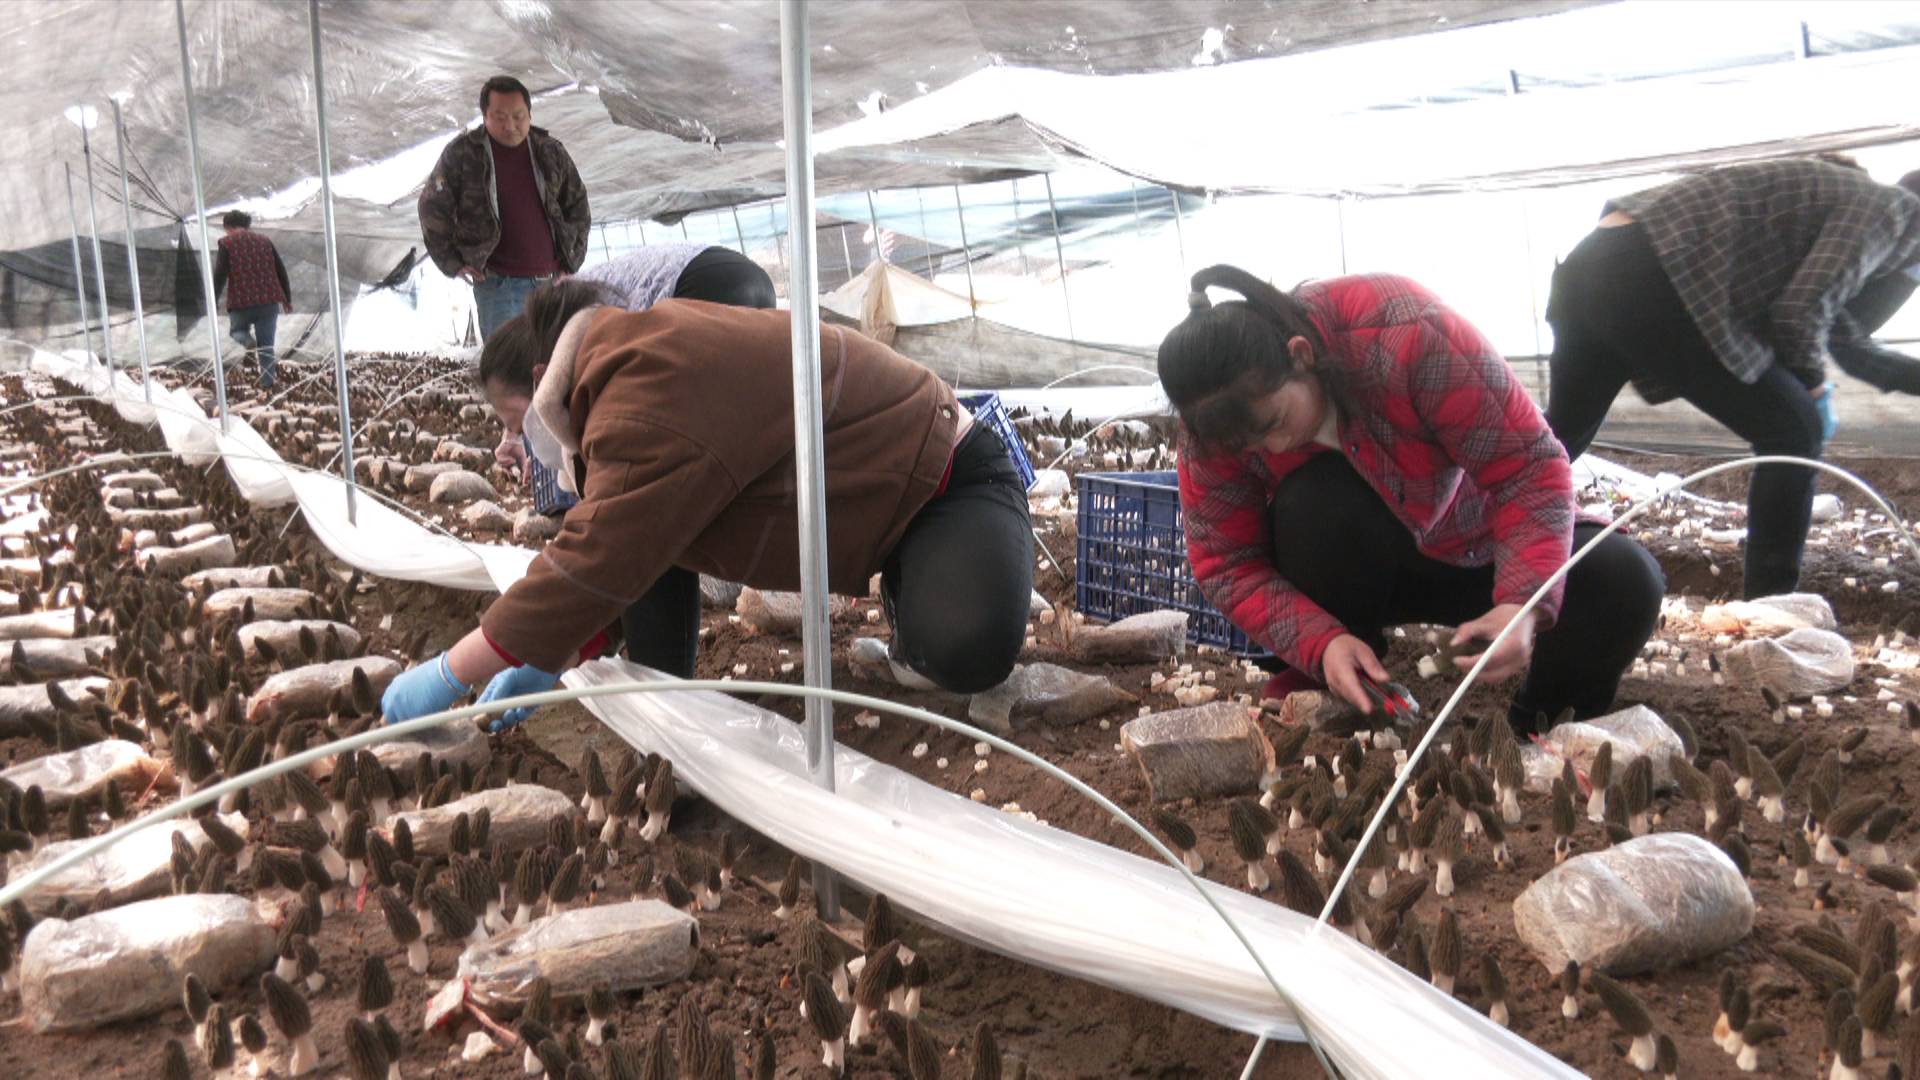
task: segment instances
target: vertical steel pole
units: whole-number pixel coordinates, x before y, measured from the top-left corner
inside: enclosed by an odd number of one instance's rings
[[[735,227],[738,246],[742,256],[747,255],[747,246],[745,242],[743,230],[736,205],[730,208]]]
[[[683,216],[679,224],[682,232],[684,241],[690,241],[690,235],[687,224],[687,218]]]
[[[872,232],[872,239],[873,261],[878,261],[884,258],[880,244],[880,232],[877,222],[877,215],[871,190],[865,192],[869,208],[870,228]]]
[[[102,358],[111,373],[114,367],[113,347],[111,340],[110,311],[107,301],[104,276],[104,263],[98,228],[95,196],[93,188],[93,174],[86,106],[82,106],[80,127],[82,132],[83,154],[90,235],[99,313],[102,325]]]
[[[965,267],[968,285],[968,294],[970,305],[970,313],[977,317],[978,302],[975,287],[970,248],[964,221],[964,206],[958,186],[956,183],[953,188],[955,196],[957,217],[962,245],[963,263]]]
[[[640,237],[640,242],[643,247],[648,243],[644,226],[644,220],[637,221]]]
[[[1176,189],[1166,188],[1171,198],[1176,228],[1176,241],[1183,272],[1186,273],[1188,269],[1187,257],[1184,245],[1184,237],[1183,216],[1179,201],[1179,193]]]
[[[331,191],[330,142],[320,24],[319,0],[309,0],[309,19],[318,142],[318,155],[328,292],[334,336],[334,351],[337,397],[341,435],[341,463],[349,524],[357,524],[356,489],[352,426],[342,318],[334,207]]]
[[[1024,230],[1017,185],[1017,178],[1009,181],[1010,186],[1016,246],[1021,260],[1021,272],[1023,277],[1031,274],[1027,256],[1024,246]]]
[[[831,685],[831,641],[827,593],[826,517],[816,238],[811,227],[789,229],[792,252],[789,283],[792,335],[794,420],[805,681],[808,686],[825,688]],[[811,85],[806,0],[780,0],[784,123],[787,149],[786,180],[789,222],[810,223],[814,221],[814,179],[811,143]],[[806,707],[807,766],[817,786],[830,791],[835,788],[833,715],[829,702],[809,697]],[[830,922],[840,915],[838,883],[829,867],[814,862],[813,881],[820,918]]]
[[[149,405],[152,401],[152,386],[149,353],[144,324],[144,314],[137,253],[136,238],[126,165],[126,142],[119,100],[113,99],[112,104],[116,131],[117,155],[126,228],[126,245],[130,277],[131,295],[140,357],[144,397]]]
[[[70,164],[64,164],[69,207],[76,294],[78,300],[84,343],[90,364],[94,355],[88,306],[86,296],[87,290],[85,270],[81,254],[80,236],[72,186],[72,174]]]
[[[1056,250],[1057,265],[1062,289],[1070,341],[1077,341],[1067,280],[1067,273],[1057,214],[1057,208],[1049,174],[1042,174],[1045,185]]]
[[[182,66],[183,87],[186,109],[194,205],[199,228],[201,275],[206,308],[205,312],[210,341],[220,430],[223,435],[228,432],[228,413],[224,363],[222,357],[216,298],[214,292],[212,266],[213,250],[207,227],[192,80],[192,66],[189,51],[183,0],[175,0],[177,30]]]
[[[916,200],[918,210],[928,278],[929,282],[934,282],[936,275],[935,266],[933,258],[933,247],[927,223],[923,193],[923,189],[915,188]]]

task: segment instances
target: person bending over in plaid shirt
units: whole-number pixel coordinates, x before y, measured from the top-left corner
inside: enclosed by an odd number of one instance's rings
[[[1178,475],[1189,558],[1202,591],[1233,623],[1291,668],[1268,683],[1268,697],[1321,683],[1364,713],[1372,709],[1361,679],[1387,680],[1380,659],[1388,626],[1419,622],[1455,625],[1454,644],[1490,641],[1599,526],[1576,522],[1568,459],[1505,360],[1477,330],[1416,282],[1392,275],[1361,275],[1308,283],[1286,294],[1233,266],[1215,266],[1193,276],[1190,312],[1158,348],[1158,376],[1183,425]],[[1494,681],[1527,672],[1509,710],[1514,730],[1528,733],[1569,706],[1580,718],[1606,713],[1622,675],[1654,629],[1665,582],[1657,564],[1631,537],[1614,533],[1554,586],[1494,654],[1484,674]],[[1242,299],[1211,305],[1204,290],[1218,286],[1238,292]],[[1464,670],[1478,654],[1455,657]]]
[[[1878,184],[1859,169],[1812,159],[1785,159],[1718,168],[1607,203],[1598,226],[1556,267],[1546,314],[1554,332],[1547,419],[1573,459],[1591,445],[1613,400],[1629,381],[1651,405],[1682,397],[1751,444],[1754,454],[1818,458],[1834,424],[1826,361],[1884,390],[1920,391],[1920,371],[1911,359],[1874,346],[1865,339],[1905,298],[1920,250],[1920,176],[1912,173],[1898,187]],[[1796,589],[1816,485],[1813,469],[1768,464],[1754,469],[1750,481],[1743,593],[1749,599]]]

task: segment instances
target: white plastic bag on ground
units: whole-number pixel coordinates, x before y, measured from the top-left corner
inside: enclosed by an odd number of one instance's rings
[[[1561,774],[1563,760],[1570,758],[1581,775],[1587,774],[1602,743],[1613,743],[1612,756],[1615,774],[1636,757],[1652,755],[1655,789],[1671,788],[1673,782],[1668,763],[1671,755],[1685,752],[1680,736],[1654,711],[1640,704],[1605,716],[1557,725],[1544,736],[1545,746],[1534,742],[1522,743],[1521,751],[1527,789],[1538,793],[1550,793],[1553,780]]]
[[[84,906],[91,904],[100,893],[107,892],[116,906],[164,894],[168,890],[173,835],[180,832],[197,851],[208,841],[198,822],[175,819],[165,825],[142,830],[101,853],[62,870],[23,897],[29,911],[37,917],[50,913],[62,898]],[[14,876],[25,876],[62,857],[89,840],[68,840],[50,844],[30,859],[12,868]],[[244,838],[250,829],[243,814],[221,814],[221,821]]]
[[[23,945],[20,962],[22,1010],[35,1032],[74,1031],[155,1014],[180,1005],[182,981],[187,973],[196,974],[213,993],[265,970],[275,955],[275,931],[266,913],[249,900],[233,895],[188,894],[145,901],[71,921],[49,920],[38,922]]]
[[[50,810],[63,810],[68,802],[77,798],[91,799],[102,791],[110,780],[118,782],[123,795],[133,796],[145,789],[162,770],[162,763],[147,755],[139,745],[123,740],[105,740],[70,752],[53,754],[33,759],[0,773],[0,779],[13,784],[23,791],[32,786],[40,786]]]
[[[489,844],[513,852],[545,842],[548,821],[555,816],[570,816],[578,810],[578,804],[562,792],[536,784],[516,784],[505,788],[490,789],[426,810],[397,814],[396,819],[405,819],[413,836],[416,851],[426,855],[445,856],[448,852],[447,843],[455,820],[462,812],[471,815],[484,807],[490,814]]]
[[[556,998],[580,997],[601,984],[618,993],[681,979],[690,973],[698,952],[699,933],[695,918],[658,900],[638,900],[625,903],[584,908],[542,918],[468,948],[460,957],[457,976],[467,981],[471,998],[482,1005],[525,1004],[533,979],[545,976]]]
[[[1689,833],[1657,833],[1573,858],[1534,881],[1514,902],[1515,925],[1522,941],[1550,972],[1559,973],[1570,959],[1618,976],[1688,964],[1734,945],[1752,930],[1755,907],[1751,891],[1730,858],[1711,842]]]
[[[1756,691],[1764,686],[1784,699],[1801,699],[1842,689],[1851,684],[1856,670],[1850,642],[1835,632],[1803,627],[1777,638],[1745,641],[1729,649],[1722,661],[1730,684]]]
[[[1773,637],[1806,627],[1831,631],[1837,629],[1837,621],[1828,600],[1818,594],[1790,593],[1756,599],[1708,605],[1701,615],[1701,626],[1710,633],[1741,633],[1753,636]]]

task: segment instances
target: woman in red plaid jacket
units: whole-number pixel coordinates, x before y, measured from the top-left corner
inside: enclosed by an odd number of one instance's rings
[[[1309,283],[1285,294],[1238,268],[1218,265],[1194,275],[1190,313],[1158,349],[1158,376],[1185,429],[1178,474],[1190,561],[1203,592],[1232,622],[1291,668],[1268,685],[1272,694],[1322,683],[1363,712],[1371,710],[1361,677],[1383,682],[1384,629],[1409,622],[1453,625],[1455,644],[1490,641],[1598,526],[1577,522],[1568,459],[1507,363],[1478,331],[1416,282],[1390,275],[1362,275]],[[1657,563],[1631,538],[1615,533],[1573,569],[1496,651],[1484,675],[1493,681],[1528,672],[1509,712],[1516,730],[1526,732],[1569,706],[1582,718],[1609,710],[1620,677],[1653,631],[1665,583]],[[1204,292],[1210,285],[1234,290],[1244,299],[1211,306]],[[1462,670],[1479,657],[1455,657]]]

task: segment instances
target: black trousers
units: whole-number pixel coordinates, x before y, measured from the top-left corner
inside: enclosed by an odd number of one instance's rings
[[[1573,459],[1590,447],[1615,397],[1630,380],[1652,375],[1676,389],[1679,395],[1750,443],[1754,453],[1820,457],[1823,425],[1808,389],[1786,369],[1773,365],[1754,384],[1741,383],[1719,360],[1685,308],[1640,225],[1595,229],[1555,271],[1547,314],[1554,331],[1547,421]],[[1749,488],[1747,546],[1743,593],[1749,598],[1793,591],[1797,587],[1815,487],[1815,471],[1799,466],[1766,465],[1753,470]]]
[[[920,509],[882,567],[882,596],[893,632],[892,657],[946,690],[965,695],[982,691],[1002,683],[1011,672],[1025,639],[1033,577],[1033,543],[1025,489],[1004,444],[990,427],[978,423],[956,449],[947,489]],[[701,601],[697,574],[677,567],[666,574],[623,618],[629,658],[671,674],[690,678],[697,656]]]
[[[682,678],[691,678],[696,660],[701,607],[701,596],[698,573],[678,567],[669,568],[649,591],[623,613],[622,626],[628,655],[633,661]],[[709,247],[694,257],[683,270],[677,282],[674,297],[769,310],[776,306],[775,288],[767,273],[749,258],[729,248]]]
[[[1270,508],[1274,563],[1280,574],[1377,652],[1386,650],[1385,628],[1408,623],[1459,624],[1483,615],[1493,607],[1494,567],[1455,567],[1421,554],[1410,532],[1342,455],[1330,453],[1317,455],[1281,481]],[[1536,638],[1531,666],[1508,711],[1516,732],[1535,731],[1539,713],[1550,719],[1569,706],[1583,719],[1609,711],[1620,679],[1654,629],[1666,583],[1656,561],[1631,538],[1615,532],[1569,572],[1558,622]],[[1601,530],[1597,525],[1576,525],[1573,544],[1575,551]]]

